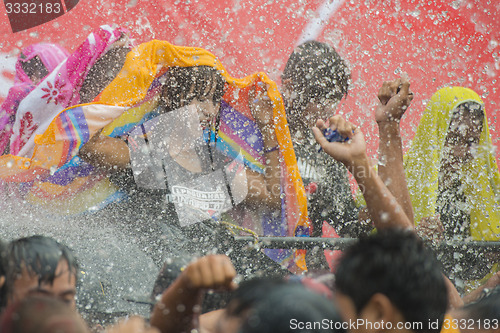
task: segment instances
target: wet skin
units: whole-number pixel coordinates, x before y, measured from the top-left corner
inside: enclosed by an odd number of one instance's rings
[[[68,263],[62,259],[56,268],[55,277],[52,284],[48,282],[42,282],[40,285],[38,276],[31,274],[24,268],[13,284],[12,292],[8,300],[8,305],[32,295],[44,295],[54,297],[61,300],[69,305],[71,308],[76,309],[76,302],[75,298],[76,294],[76,272],[69,270]]]

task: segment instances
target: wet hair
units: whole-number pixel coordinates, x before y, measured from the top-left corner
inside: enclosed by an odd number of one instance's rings
[[[322,296],[306,288],[300,284],[292,283],[278,284],[260,296],[256,301],[245,319],[239,332],[242,333],[270,333],[315,332],[346,332],[341,326],[342,322],[341,317],[334,304]],[[260,289],[258,285],[256,289]]]
[[[130,47],[114,47],[109,50],[97,60],[93,66],[89,69],[81,88],[79,91],[81,104],[90,102],[110,84],[119,73],[123,66],[127,55],[130,51]]]
[[[75,311],[70,308],[63,302],[57,299],[46,296],[30,296],[13,304],[7,308],[2,317],[0,323],[0,332],[5,333],[49,333],[53,332],[66,333],[80,333],[89,332],[83,320]]]
[[[22,238],[13,241],[9,244],[8,248],[6,261],[7,265],[6,274],[6,281],[7,295],[11,294],[13,290],[13,285],[18,276],[25,270],[31,275],[37,276],[39,285],[46,283],[52,284],[55,278],[56,268],[61,260],[66,261],[71,272],[76,276],[78,271],[78,263],[72,251],[66,246],[49,237],[38,235]]]
[[[485,290],[484,295],[477,301],[473,303],[467,305],[462,308],[467,314],[467,319],[473,319],[475,323],[479,323],[484,324],[486,320],[492,320],[500,318],[500,286],[497,286],[493,289]]]
[[[167,111],[174,110],[189,104],[196,98],[201,101],[207,97],[213,87],[215,86],[215,92],[213,96],[213,101],[214,105],[219,104],[223,95],[225,82],[218,70],[210,66],[195,66],[191,67],[174,67],[170,68],[163,78],[164,82],[162,97],[163,103]]]
[[[431,330],[425,323],[437,320],[442,324],[447,305],[447,292],[440,265],[433,254],[414,233],[408,230],[396,229],[380,230],[375,234],[369,237],[362,238],[355,244],[345,250],[336,272],[336,289],[352,300],[359,314],[376,293],[384,294],[402,314],[407,322],[424,322],[421,332],[439,332],[439,330]]]
[[[33,79],[41,80],[49,74],[49,71],[42,61],[38,55],[28,60],[20,61],[20,64],[23,70],[28,76],[32,81],[37,81]],[[21,54],[20,59],[25,59],[24,54]]]
[[[290,79],[293,92],[292,101],[285,101],[287,104],[287,112],[291,112],[300,117],[309,102],[314,101],[320,103],[326,99],[338,100],[347,95],[349,86],[350,76],[350,72],[345,62],[331,45],[315,41],[308,41],[298,46],[291,54],[285,66],[282,76],[282,81]]]
[[[243,281],[231,296],[227,309],[228,315],[233,316],[240,316],[246,311],[252,308],[257,302],[265,297],[274,289],[279,286],[287,284],[287,283],[284,279],[277,277],[258,277]]]

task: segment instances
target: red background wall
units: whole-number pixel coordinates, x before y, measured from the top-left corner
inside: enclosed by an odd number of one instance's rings
[[[204,47],[219,57],[233,76],[242,76],[257,71],[264,71],[277,81],[289,54],[300,41],[312,37],[332,44],[348,62],[352,71],[352,89],[339,110],[355,122],[362,125],[368,139],[370,152],[376,153],[377,144],[376,127],[372,115],[378,87],[383,80],[396,78],[400,71],[408,71],[416,97],[403,121],[405,146],[409,144],[426,103],[438,88],[449,85],[463,85],[477,91],[484,98],[494,144],[500,149],[500,124],[497,118],[497,110],[500,105],[498,76],[500,69],[500,2],[485,0],[435,0],[375,1],[333,0],[310,0],[300,3],[295,0],[171,0],[162,2],[138,0],[80,0],[72,10],[57,19],[27,30],[12,34],[4,5],[0,3],[0,101],[5,97],[13,79],[13,64],[20,49],[32,43],[43,41],[59,43],[71,51],[83,40],[91,30],[102,24],[117,24],[128,28],[132,37],[139,43],[155,38],[167,40],[175,44]],[[316,30],[309,28],[315,22]]]

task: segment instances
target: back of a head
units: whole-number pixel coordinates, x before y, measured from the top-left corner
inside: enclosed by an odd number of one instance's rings
[[[31,296],[9,306],[3,314],[0,323],[0,332],[5,333],[50,333],[54,332],[65,333],[84,333],[89,332],[83,320],[76,312],[71,309],[63,302],[54,298],[43,296]]]
[[[342,320],[334,304],[321,295],[310,290],[299,284],[292,283],[277,285],[256,301],[240,330],[241,333],[280,333],[303,332],[345,332],[342,328]]]
[[[23,269],[27,271],[30,275],[38,276],[39,283],[43,282],[52,284],[56,276],[56,268],[61,260],[66,261],[70,270],[76,275],[78,271],[78,265],[75,256],[69,248],[53,239],[45,236],[37,235],[14,240],[9,244],[6,260],[6,281],[7,293],[12,292],[13,284],[17,277],[22,274]]]
[[[427,249],[419,238],[409,230],[393,229],[389,230],[380,230],[375,234],[360,240],[345,251],[336,273],[336,290],[352,299],[358,314],[376,293],[384,294],[401,313],[407,322],[424,322],[421,332],[436,332],[424,325],[430,320],[439,320],[441,324],[447,307],[447,292],[440,266],[431,251]]]
[[[233,291],[227,308],[229,316],[240,316],[248,310],[253,308],[256,303],[267,295],[273,290],[287,283],[287,282],[280,277],[254,277],[239,284],[238,288],[234,291]]]
[[[321,99],[339,100],[348,93],[350,76],[350,72],[345,62],[339,55],[333,47],[327,44],[316,41],[309,41],[297,46],[290,56],[285,66],[282,76],[282,81],[289,80],[294,93],[293,103],[288,102],[289,106],[300,112],[305,107],[309,101],[314,100],[321,103]]]

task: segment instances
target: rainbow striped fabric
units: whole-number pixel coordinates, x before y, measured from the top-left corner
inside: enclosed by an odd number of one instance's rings
[[[109,202],[123,199],[123,194],[100,173],[77,157],[78,150],[97,132],[112,137],[125,135],[138,125],[154,117],[159,99],[161,76],[172,66],[186,67],[204,65],[217,68],[226,80],[226,88],[221,107],[221,123],[218,135],[218,148],[229,156],[242,154],[248,167],[257,172],[263,172],[264,166],[261,136],[252,116],[249,106],[249,92],[257,89],[264,90],[271,101],[282,166],[282,178],[283,206],[281,220],[272,222],[279,226],[272,229],[273,233],[282,236],[309,236],[305,191],[298,170],[286,119],[283,101],[275,83],[263,73],[256,73],[241,79],[231,77],[214,55],[201,48],[175,46],[165,41],[154,40],[136,47],[128,54],[123,69],[92,103],[74,106],[64,110],[52,121],[45,133],[36,137],[33,158],[8,155],[0,157],[0,178],[7,182],[19,183],[25,190],[25,196],[32,203],[55,208],[70,214],[96,209]],[[295,265],[306,270],[303,252],[294,255],[282,255],[280,261],[290,261],[289,266]]]

